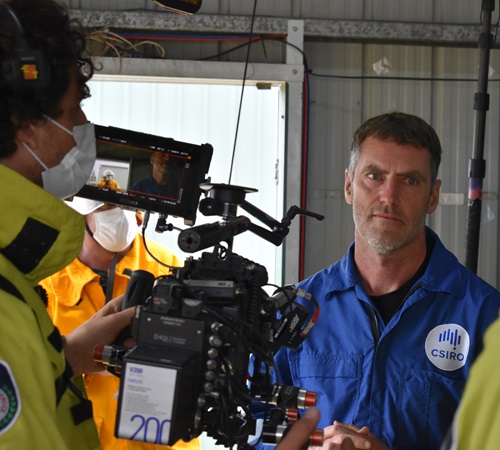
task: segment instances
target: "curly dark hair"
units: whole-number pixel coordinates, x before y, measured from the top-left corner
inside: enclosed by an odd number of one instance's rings
[[[90,58],[86,53],[86,34],[82,24],[75,19],[71,19],[66,8],[54,0],[9,0],[3,1],[16,15],[24,32],[24,37],[30,49],[42,51],[50,67],[50,81],[46,87],[35,87],[15,84],[7,81],[1,70],[0,71],[0,157],[7,156],[16,150],[15,137],[16,129],[28,123],[44,120],[44,115],[56,118],[62,113],[60,103],[70,83],[71,68],[78,67],[78,83],[82,92],[82,99],[90,96],[87,82],[94,74],[94,66]],[[3,67],[3,62],[12,58],[14,45],[14,22],[6,19],[3,14],[0,25],[0,70]]]

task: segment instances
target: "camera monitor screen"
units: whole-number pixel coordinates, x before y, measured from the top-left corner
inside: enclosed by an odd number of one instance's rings
[[[184,218],[185,225],[194,225],[201,191],[199,185],[205,182],[213,152],[211,144],[197,145],[162,137],[114,127],[95,125],[97,158],[89,179],[86,184],[77,195],[78,196],[139,210],[144,210]]]

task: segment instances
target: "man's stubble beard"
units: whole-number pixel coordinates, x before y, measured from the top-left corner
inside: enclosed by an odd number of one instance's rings
[[[418,220],[408,228],[407,221],[401,222],[401,231],[381,230],[372,226],[370,222],[374,220],[372,212],[360,211],[353,201],[353,217],[356,231],[358,236],[365,240],[379,255],[387,255],[406,246],[415,239],[425,226],[426,212],[422,212]],[[386,211],[394,215],[394,211]]]

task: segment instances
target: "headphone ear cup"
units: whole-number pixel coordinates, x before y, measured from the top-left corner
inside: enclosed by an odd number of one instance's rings
[[[2,67],[3,76],[8,83],[18,87],[24,86],[27,87],[47,87],[50,81],[50,67],[41,51],[27,49],[23,50],[15,50],[13,58],[3,62]]]
[[[25,40],[24,32],[18,19],[13,10],[4,3],[0,3],[0,18],[10,22],[13,35],[13,42],[12,57],[2,61],[2,76],[6,82],[17,87],[47,87],[50,81],[50,66],[43,53],[39,50],[30,49]]]

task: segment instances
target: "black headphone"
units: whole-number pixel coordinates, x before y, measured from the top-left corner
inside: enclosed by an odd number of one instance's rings
[[[4,3],[0,3],[0,19],[6,20],[12,24],[13,38],[13,58],[2,61],[1,66],[1,75],[8,83],[18,87],[45,87],[49,84],[50,78],[50,66],[43,53],[39,50],[30,49],[25,39],[24,32],[19,20],[14,12],[9,6]]]

